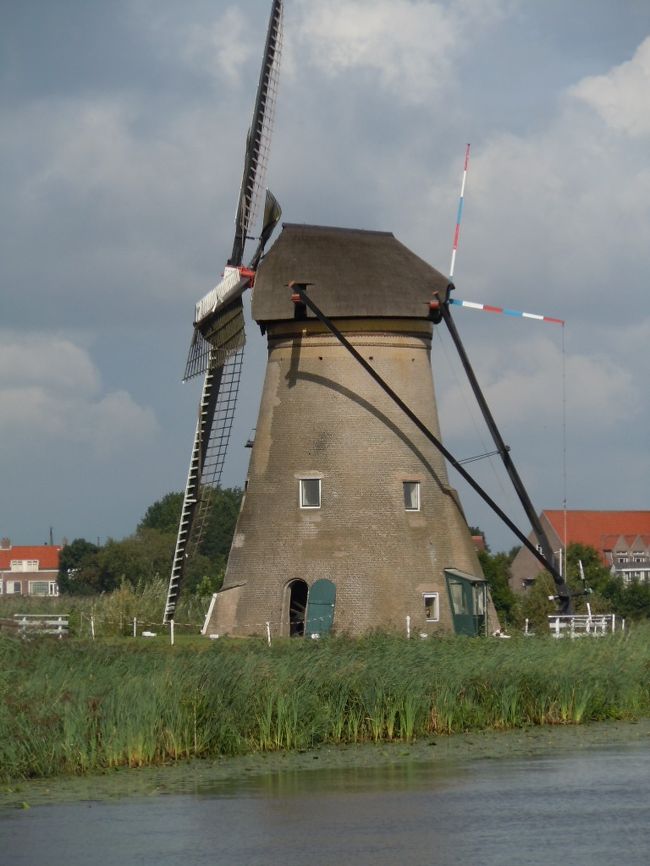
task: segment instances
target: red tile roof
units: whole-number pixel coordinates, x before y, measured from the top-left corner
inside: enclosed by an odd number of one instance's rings
[[[37,560],[39,563],[39,569],[53,569],[58,570],[59,566],[59,553],[62,548],[60,546],[40,545],[38,546],[13,546],[9,548],[0,548],[0,570],[10,570],[10,565],[12,560]]]
[[[637,536],[650,536],[650,510],[642,511],[604,511],[566,510],[567,539],[568,543],[580,543],[591,546],[600,551],[610,549],[622,535],[629,538],[629,544],[633,543]],[[542,513],[549,521],[560,539],[564,544],[564,510],[546,510]]]

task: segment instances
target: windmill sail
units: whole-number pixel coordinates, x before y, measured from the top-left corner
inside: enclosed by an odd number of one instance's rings
[[[163,620],[164,624],[173,619],[187,561],[200,545],[213,491],[220,482],[233,423],[243,361],[244,325],[242,294],[250,284],[253,273],[241,268],[248,232],[253,223],[266,171],[278,84],[282,37],[283,0],[273,0],[267,31],[263,58],[251,126],[248,132],[243,174],[235,223],[235,233],[231,255],[222,281],[197,304],[193,335],[185,371],[185,379],[205,372],[204,382]],[[256,252],[255,265],[261,255]]]

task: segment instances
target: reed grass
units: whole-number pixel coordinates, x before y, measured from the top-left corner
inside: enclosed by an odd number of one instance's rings
[[[139,642],[61,641],[42,639],[26,642],[7,637],[0,637],[0,775],[6,780],[87,772],[122,766],[141,766],[185,759],[284,749],[306,749],[324,744],[412,739],[474,730],[503,729],[534,725],[578,724],[599,719],[622,719],[650,715],[650,628],[640,626],[625,635],[571,641],[546,638],[499,640],[452,638],[418,641],[380,634],[357,640],[336,638],[318,641],[278,640],[271,649],[259,640],[208,642],[197,648]]]

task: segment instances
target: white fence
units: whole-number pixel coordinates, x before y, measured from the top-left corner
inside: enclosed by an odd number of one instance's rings
[[[60,639],[69,634],[69,616],[66,614],[61,615],[57,614],[14,614],[14,620],[19,633],[23,638],[27,637],[41,635],[50,635],[58,637]]]
[[[549,615],[548,620],[551,633],[553,637],[558,638],[568,637],[575,638],[586,636],[601,636],[613,633],[618,629],[624,630],[624,620],[617,619],[615,614],[576,614],[572,615]]]

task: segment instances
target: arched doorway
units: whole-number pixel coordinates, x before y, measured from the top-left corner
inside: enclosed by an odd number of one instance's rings
[[[303,636],[305,633],[305,622],[308,593],[308,586],[306,582],[300,579],[296,579],[289,583],[288,587],[289,599],[289,634],[291,637],[296,636]]]

